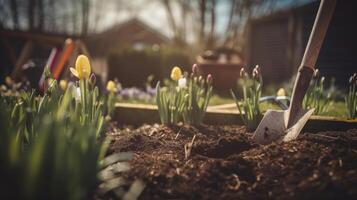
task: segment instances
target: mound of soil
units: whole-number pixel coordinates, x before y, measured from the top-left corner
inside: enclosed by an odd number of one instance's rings
[[[107,134],[111,139],[111,144],[108,153],[132,151],[134,155],[131,165],[131,170],[125,174],[127,179],[134,179],[138,178],[144,181],[146,186],[139,199],[356,199],[357,195],[357,130],[350,130],[346,132],[334,132],[304,133],[295,141],[279,144],[273,144],[262,146],[254,143],[250,138],[250,134],[241,126],[208,126],[204,125],[196,127],[188,126],[177,126],[145,125],[136,129],[125,128]]]

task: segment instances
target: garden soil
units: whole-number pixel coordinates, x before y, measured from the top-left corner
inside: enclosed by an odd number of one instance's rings
[[[146,186],[139,199],[357,199],[357,130],[350,130],[346,132],[332,132],[304,133],[296,140],[285,143],[275,143],[264,146],[256,144],[251,140],[251,134],[246,132],[244,126],[215,126],[203,125],[194,127],[181,125],[173,126],[151,125],[144,125],[138,128],[127,128],[115,129],[108,133],[111,140],[108,155],[117,152],[133,152],[134,156],[130,163],[132,168],[123,175],[128,179],[141,179]]]

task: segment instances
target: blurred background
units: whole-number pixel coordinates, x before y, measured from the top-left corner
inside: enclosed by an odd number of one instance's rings
[[[290,81],[296,72],[303,54],[320,1],[308,0],[129,0],[12,0],[0,0],[0,83],[4,82],[6,75],[16,80],[29,80],[32,86],[37,87],[45,65],[49,65],[57,79],[71,79],[68,67],[74,65],[75,57],[79,54],[86,54],[90,57],[93,69],[100,83],[116,79],[125,87],[133,87],[144,88],[168,77],[172,66],[179,66],[189,72],[193,63],[198,63],[200,73],[213,75],[215,91],[220,92],[236,87],[241,67],[252,69],[256,64],[261,67],[265,85],[272,85],[273,90]],[[340,0],[338,4],[317,63],[320,73],[328,78],[334,78],[337,87],[345,87],[349,76],[356,71],[355,47],[356,41],[355,21],[356,17],[354,10],[355,0]]]

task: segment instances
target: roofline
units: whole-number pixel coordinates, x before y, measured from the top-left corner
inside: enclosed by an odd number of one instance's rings
[[[100,33],[97,33],[93,35],[89,35],[88,37],[99,37],[103,35],[109,34],[131,23],[137,22],[138,23],[149,31],[157,35],[164,41],[168,43],[172,40],[171,39],[150,26],[146,23],[143,22],[143,21],[136,17],[134,17],[125,21],[112,26],[109,28]]]
[[[249,22],[250,24],[254,24],[258,23],[267,22],[275,19],[278,18],[290,15],[291,13],[295,13],[301,10],[311,7],[315,4],[318,3],[318,0],[312,0],[314,1],[305,4],[294,7],[287,9],[281,9],[271,13],[265,15],[250,19]]]

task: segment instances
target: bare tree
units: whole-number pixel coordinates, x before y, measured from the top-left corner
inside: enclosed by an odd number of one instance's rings
[[[38,2],[37,1],[38,9],[38,23],[37,27],[39,30],[43,30],[44,22],[45,11],[44,10],[44,0],[37,0]]]
[[[28,0],[27,13],[28,24],[28,28],[29,30],[33,30],[35,27],[35,14],[36,0]]]
[[[13,24],[15,29],[18,29],[19,25],[18,9],[17,0],[10,0],[10,5],[12,17]]]
[[[88,0],[82,0],[82,34],[86,35],[88,33],[89,17],[90,5],[90,1]]]

